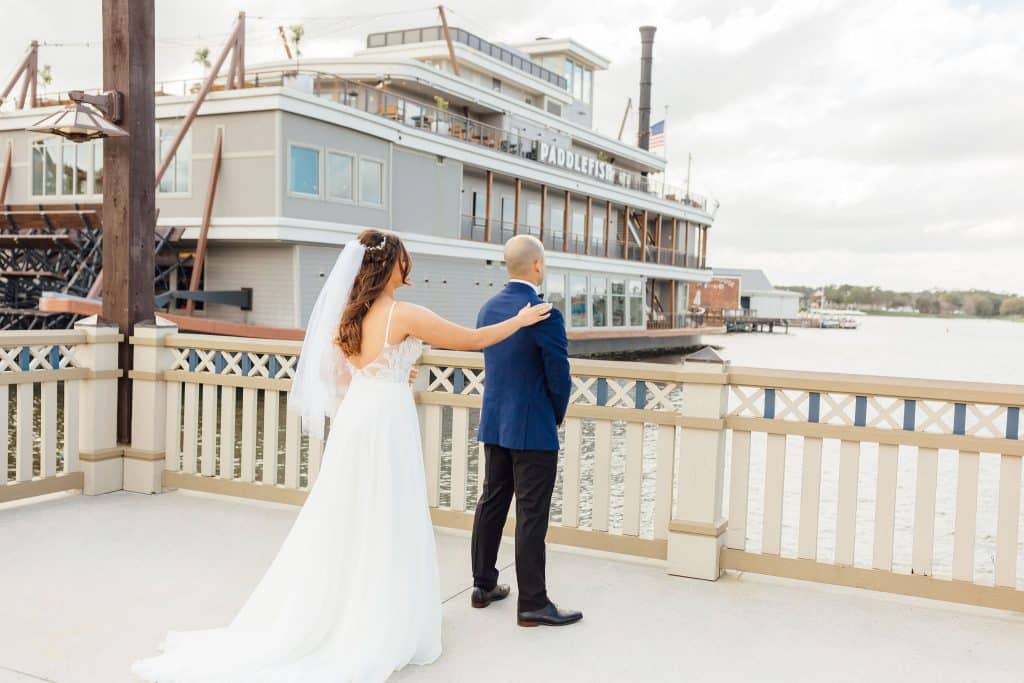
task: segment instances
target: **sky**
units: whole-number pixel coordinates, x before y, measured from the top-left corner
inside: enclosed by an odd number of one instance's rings
[[[1024,293],[1024,5],[1024,1],[852,0],[733,2],[726,0],[587,2],[460,0],[448,4],[449,22],[493,41],[518,42],[540,36],[571,37],[611,60],[611,68],[595,76],[595,128],[614,137],[629,96],[635,101],[624,139],[635,134],[640,52],[639,25],[655,25],[652,121],[665,117],[669,181],[685,184],[688,154],[693,154],[692,188],[721,202],[708,245],[711,266],[764,268],[775,285],[850,283],[898,289],[962,288]],[[305,57],[346,55],[364,46],[366,32],[437,24],[436,10],[416,2],[377,1],[372,8],[326,0],[267,1],[157,0],[157,80],[192,77],[201,69],[190,61],[197,46],[218,51],[240,9],[247,13],[249,63],[284,57],[275,26],[303,23]],[[51,64],[54,88],[95,87],[101,83],[100,0],[0,0],[0,77],[5,81],[31,39],[41,40],[40,64]]]

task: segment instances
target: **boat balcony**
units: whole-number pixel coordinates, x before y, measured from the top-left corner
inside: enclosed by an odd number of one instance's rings
[[[419,410],[428,501],[437,536],[442,580],[445,655],[434,667],[402,671],[394,680],[520,680],[519,671],[495,672],[492,642],[509,661],[531,662],[549,680],[695,680],[879,681],[946,680],[1018,681],[1024,624],[1024,547],[1020,539],[1024,387],[733,367],[707,348],[678,365],[571,360],[573,391],[564,425],[549,533],[549,588],[555,601],[585,610],[583,623],[555,634],[515,628],[513,600],[482,610],[469,608],[468,535],[481,485],[481,449],[474,436],[487,379],[480,354],[427,350],[413,393]],[[4,552],[4,619],[0,620],[0,679],[127,682],[130,661],[153,654],[165,632],[228,624],[273,558],[320,471],[324,442],[302,436],[298,419],[284,408],[300,345],[294,342],[184,334],[164,323],[136,325],[130,337],[94,318],[65,331],[0,333],[0,398],[8,415],[0,492],[0,538]],[[115,412],[121,344],[133,357],[131,443],[116,443]],[[515,585],[513,553],[508,541],[500,554],[502,581]]]
[[[596,231],[588,241],[587,236],[565,231],[561,226],[547,227],[496,219],[487,220],[484,216],[463,214],[460,233],[461,239],[500,245],[517,234],[527,234],[538,238],[549,251],[648,263],[694,269],[706,269],[700,256],[669,247],[647,246],[645,250],[641,245],[616,239],[606,239]]]
[[[322,71],[295,69],[297,70],[255,72],[246,74],[244,87],[282,86],[306,92],[406,126],[523,159],[538,161],[540,142],[537,136],[530,137],[517,130],[498,127],[461,115],[442,107],[392,92],[383,86],[377,87]],[[616,172],[612,185],[661,199],[675,202],[705,213],[714,208],[707,198],[653,178],[632,173],[621,175]],[[191,96],[198,92],[200,84],[196,79],[160,82],[156,89],[157,96]],[[66,93],[43,95],[40,106],[59,103],[67,99]],[[213,86],[215,90],[225,90],[224,83]]]

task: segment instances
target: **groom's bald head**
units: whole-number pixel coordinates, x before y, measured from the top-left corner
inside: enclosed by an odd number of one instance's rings
[[[521,279],[538,284],[543,281],[544,271],[544,246],[537,238],[530,235],[517,235],[507,241],[504,248],[504,258],[510,278]]]

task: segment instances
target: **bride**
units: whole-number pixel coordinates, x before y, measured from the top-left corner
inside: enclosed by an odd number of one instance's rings
[[[381,681],[408,663],[429,664],[441,655],[441,600],[434,538],[428,507],[417,416],[409,382],[423,342],[452,350],[480,350],[550,316],[550,304],[524,307],[514,318],[476,330],[455,325],[421,306],[395,302],[395,290],[407,283],[411,265],[405,246],[395,234],[370,229],[345,245],[310,315],[288,406],[301,415],[307,432],[321,437],[325,417],[332,417],[321,470],[277,556],[229,626],[215,629],[169,632],[155,657],[134,662],[131,669],[144,680],[162,683],[196,682],[293,683]]]

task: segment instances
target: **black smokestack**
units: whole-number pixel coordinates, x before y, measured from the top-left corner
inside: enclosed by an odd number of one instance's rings
[[[653,44],[656,27],[652,26],[641,26],[640,30],[642,42],[641,69],[640,87],[638,112],[639,116],[638,147],[645,150],[649,149],[650,120],[651,110],[651,90],[653,51]]]

